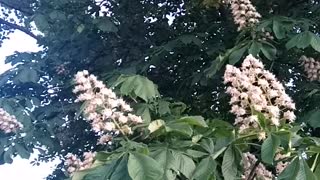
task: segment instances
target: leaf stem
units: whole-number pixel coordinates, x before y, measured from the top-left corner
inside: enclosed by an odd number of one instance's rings
[[[319,155],[319,153],[317,153],[317,154],[311,168],[311,169],[313,173],[316,167]]]

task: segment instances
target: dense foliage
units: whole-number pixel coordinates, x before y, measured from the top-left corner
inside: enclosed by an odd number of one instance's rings
[[[1,43],[13,30],[19,30],[36,39],[43,50],[35,53],[19,52],[5,59],[15,67],[0,76],[0,107],[18,120],[23,128],[10,132],[0,131],[0,163],[11,163],[13,157],[17,155],[27,159],[36,148],[41,153],[36,161],[49,161],[56,156],[65,162],[67,157],[74,159],[66,163],[80,162],[87,166],[83,171],[74,166],[72,179],[132,179],[137,180],[168,179],[258,179],[276,176],[280,179],[318,179],[320,175],[320,134],[320,109],[319,62],[320,42],[319,31],[320,3],[315,0],[273,0],[265,1],[251,0],[143,0],[139,1],[109,0],[23,0],[0,0],[2,13],[0,19],[0,37]],[[293,107],[280,105],[290,110],[285,116],[282,108],[280,114],[288,119],[278,123],[266,115],[270,111],[260,110],[255,106],[249,114],[254,115],[253,124],[259,124],[259,128],[240,131],[239,117],[244,113],[236,114],[232,107],[235,102],[227,89],[233,81],[224,81],[226,67],[240,67],[249,54],[263,62],[264,68],[274,74],[284,86],[283,94],[288,94],[295,104],[295,119],[291,111]],[[75,86],[74,75],[83,70],[95,75],[131,107],[130,113],[142,118],[143,123],[123,125],[127,133],[120,126],[104,128],[103,133],[110,136],[110,143],[97,143],[101,138],[101,134],[91,127],[93,118],[86,113],[87,99],[84,104],[75,101],[77,97],[73,92]],[[68,175],[63,161],[48,179],[65,179]],[[120,110],[118,106],[110,106],[123,114],[114,118],[114,125],[121,115],[129,118],[128,112]],[[75,159],[88,151],[97,152],[93,155],[86,153],[83,161]],[[96,114],[103,114],[101,107],[97,105]],[[100,94],[101,85],[91,93]],[[260,83],[252,83],[256,88],[263,87]],[[270,80],[259,72],[256,76]],[[269,104],[276,105],[275,100],[271,98]],[[75,155],[67,156],[68,152]]]

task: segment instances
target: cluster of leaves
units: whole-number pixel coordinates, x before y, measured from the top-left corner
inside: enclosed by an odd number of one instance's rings
[[[319,3],[315,1],[287,0],[253,1],[263,18],[260,24],[252,28],[237,32],[227,5],[217,0],[160,0],[126,1],[117,0],[96,2],[92,0],[29,0],[22,3],[18,0],[0,0],[0,4],[6,12],[0,20],[1,27],[1,39],[6,38],[9,31],[20,30],[35,38],[43,50],[36,53],[17,53],[7,58],[6,62],[16,66],[0,76],[1,94],[1,106],[14,115],[24,124],[25,128],[20,134],[10,135],[0,134],[0,163],[11,163],[13,156],[18,155],[28,158],[36,147],[41,153],[38,160],[47,161],[57,156],[62,159],[69,152],[81,155],[85,151],[99,151],[95,168],[91,171],[80,173],[79,178],[91,179],[95,178],[108,179],[152,179],[156,177],[200,179],[220,178],[235,179],[243,172],[240,164],[241,152],[248,151],[254,152],[260,160],[273,170],[275,150],[279,147],[292,154],[288,160],[292,164],[277,178],[284,179],[312,179],[313,175],[319,176],[319,128],[320,88],[317,82],[308,82],[297,62],[301,55],[317,57],[320,49],[319,30]],[[246,54],[252,54],[261,58],[269,69],[284,83],[291,82],[287,92],[294,98],[297,105],[298,123],[305,122],[302,132],[299,126],[278,131],[270,131],[267,140],[262,143],[252,139],[239,137],[231,125],[234,118],[229,112],[228,96],[224,93],[225,88],[221,81],[225,63],[238,65]],[[74,103],[71,80],[76,71],[87,69],[101,78],[129,101],[133,101],[135,112],[143,117],[148,126],[158,127],[152,131],[143,129],[135,141],[119,141],[113,148],[96,145],[97,136],[90,131],[90,126],[79,116],[80,106]],[[64,174],[61,165],[49,179],[64,179]],[[13,10],[19,21],[10,21],[8,16]],[[34,22],[41,35],[35,36],[31,31]],[[267,31],[274,39],[269,39],[265,36]],[[262,146],[252,146],[251,142]]]

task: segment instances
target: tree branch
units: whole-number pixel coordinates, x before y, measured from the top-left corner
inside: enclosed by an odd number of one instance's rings
[[[9,26],[10,28],[19,30],[32,37],[37,40],[39,40],[38,36],[37,36],[30,31],[26,28],[13,23],[11,23],[7,21],[3,20],[5,19],[0,18],[0,24],[3,24]]]
[[[7,2],[3,0],[0,0],[0,4],[1,4],[9,8],[17,10],[23,13],[28,16],[34,15],[33,14],[33,12],[27,11],[23,9],[21,8],[23,7],[19,7],[15,6],[14,5]]]

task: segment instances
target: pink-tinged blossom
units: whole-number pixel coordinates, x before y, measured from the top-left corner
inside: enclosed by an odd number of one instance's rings
[[[262,113],[267,119],[270,125],[279,126],[284,123],[288,122],[292,122],[296,119],[293,111],[295,110],[295,105],[291,98],[286,93],[284,87],[275,77],[272,73],[264,69],[264,65],[257,59],[250,55],[248,55],[243,62],[240,68],[234,67],[236,66],[227,65],[224,76],[224,82],[229,85],[227,88],[226,92],[231,95],[230,105],[231,103],[231,113],[236,114],[236,119],[235,123],[239,128],[240,134],[250,128],[259,128],[259,120],[253,120],[252,114],[253,116],[257,112]]]
[[[17,120],[15,116],[11,115],[7,112],[4,109],[0,108],[0,131],[3,131],[5,133],[9,133],[16,132],[18,130],[23,128],[23,125]]]
[[[79,72],[75,75],[75,79],[76,85],[73,92],[79,95],[76,100],[78,102],[84,102],[84,108],[83,112],[86,118],[91,124],[92,130],[99,134],[100,134],[101,138],[98,143],[103,144],[102,142],[109,133],[118,131],[125,135],[132,134],[131,126],[135,124],[142,123],[141,117],[131,114],[132,108],[122,99],[117,97],[115,93],[110,89],[106,87],[102,81],[98,81],[94,75],[90,75],[88,71],[84,70]]]
[[[252,4],[250,0],[231,0],[230,3],[231,4],[230,6],[233,16],[234,21],[238,26],[238,31],[239,31],[245,28],[253,25],[259,22],[259,18],[261,18],[261,15],[257,12],[255,7]]]
[[[275,160],[277,161],[276,168],[276,173],[277,175],[281,173],[289,164],[289,162],[283,161],[288,158],[288,155],[283,154],[279,153],[278,152],[275,156]]]
[[[253,175],[257,178],[255,179],[272,180],[273,178],[273,174],[269,171],[266,168],[262,163],[260,163],[256,166],[257,159],[254,155],[249,152],[245,153],[243,153],[242,157],[243,173],[241,177],[242,180],[246,180],[250,178],[250,177],[252,170],[254,174]],[[253,169],[254,168],[256,169]]]
[[[65,162],[65,165],[69,174],[71,175],[76,172],[78,171],[85,170],[91,168],[94,161],[94,160],[96,153],[90,152],[85,152],[83,155],[83,162],[79,157],[78,159],[77,155],[71,154],[67,154]]]
[[[301,56],[300,58],[301,64],[303,67],[308,79],[311,81],[320,81],[320,61],[316,60],[315,59],[311,57]]]

